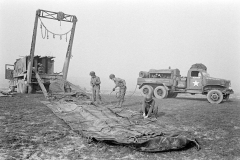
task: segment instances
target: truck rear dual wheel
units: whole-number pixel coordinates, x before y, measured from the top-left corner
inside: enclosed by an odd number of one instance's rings
[[[34,85],[32,84],[28,84],[28,93],[31,94],[36,93],[36,89]]]
[[[154,91],[154,96],[158,99],[162,99],[167,97],[168,96],[168,92],[164,86],[159,86],[155,88]]]
[[[23,94],[27,93],[27,85],[24,81],[20,80],[19,79],[17,86],[17,92],[19,93],[23,93]]]
[[[223,95],[221,91],[217,90],[212,90],[208,92],[207,97],[208,101],[213,104],[217,104],[221,103],[223,99]]]
[[[152,91],[153,93],[153,87],[149,85],[144,85],[141,89],[141,95],[146,98]]]

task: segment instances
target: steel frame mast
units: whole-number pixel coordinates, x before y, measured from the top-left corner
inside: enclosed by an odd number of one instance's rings
[[[77,17],[73,15],[64,14],[63,12],[55,12],[43,10],[38,9],[36,12],[34,27],[33,32],[31,47],[30,52],[30,61],[28,62],[27,77],[27,83],[30,84],[31,84],[32,73],[32,69],[34,56],[36,41],[37,32],[38,20],[39,17],[56,20],[60,21],[71,22],[73,23],[73,26],[72,26],[70,38],[67,51],[63,68],[62,73],[63,73],[63,77],[66,81],[67,77],[68,71],[71,55],[73,42],[75,30],[77,19]]]

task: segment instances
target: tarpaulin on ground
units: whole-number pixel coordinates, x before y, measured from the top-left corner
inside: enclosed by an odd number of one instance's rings
[[[110,143],[126,145],[139,151],[154,152],[171,150],[182,149],[186,147],[190,144],[193,144],[199,147],[196,141],[187,137],[175,134],[166,134],[161,131],[161,127],[157,125],[156,120],[150,119],[143,119],[141,115],[137,112],[124,108],[125,109],[115,108],[110,105],[88,105],[88,101],[80,101],[68,102],[61,100],[63,101],[51,101],[53,102],[46,101],[42,102],[46,105],[60,118],[64,120],[71,128],[73,130],[81,134],[85,137],[95,140]]]

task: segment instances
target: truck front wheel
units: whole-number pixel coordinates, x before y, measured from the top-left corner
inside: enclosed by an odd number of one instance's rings
[[[212,90],[208,92],[207,97],[208,101],[213,104],[217,104],[221,103],[223,99],[223,95],[221,91],[217,90]]]
[[[22,93],[26,94],[27,92],[28,87],[26,83],[22,82]]]
[[[159,86],[155,88],[154,91],[154,96],[158,99],[162,99],[167,97],[168,93],[164,86]]]

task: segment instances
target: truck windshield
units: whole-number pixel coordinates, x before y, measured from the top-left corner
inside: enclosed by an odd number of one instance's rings
[[[207,72],[202,72],[203,76],[207,77],[211,77],[210,76]]]

